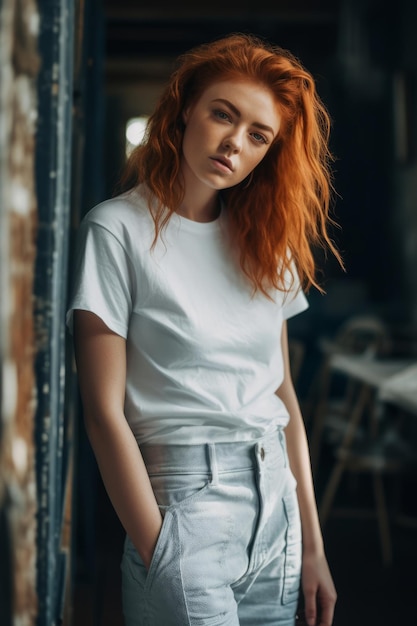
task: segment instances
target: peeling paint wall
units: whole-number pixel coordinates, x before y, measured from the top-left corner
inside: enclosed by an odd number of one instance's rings
[[[54,626],[62,623],[66,609],[70,571],[71,547],[68,540],[71,511],[72,461],[74,452],[73,439],[73,421],[65,395],[71,391],[66,384],[67,367],[65,318],[67,283],[72,137],[74,28],[75,3],[71,0],[38,0],[40,19],[38,47],[42,61],[38,83],[38,112],[36,146],[36,184],[38,204],[37,253],[35,268],[34,295],[36,346],[36,373],[37,401],[35,429],[38,504],[37,515],[37,577],[38,609],[37,626]]]
[[[3,0],[1,11],[0,34],[0,222],[0,356],[1,378],[0,459],[0,505],[3,515],[0,540],[9,542],[9,558],[0,562],[1,577],[9,584],[9,600],[10,615],[0,615],[1,625],[28,626],[34,624],[37,611],[36,584],[36,508],[35,455],[33,439],[36,402],[34,364],[33,290],[37,212],[34,177],[34,139],[36,116],[36,79],[39,69],[39,58],[37,52],[38,14],[34,0]]]

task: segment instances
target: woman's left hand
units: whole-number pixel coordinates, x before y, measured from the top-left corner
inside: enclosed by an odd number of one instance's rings
[[[310,626],[331,626],[333,622],[334,610],[337,597],[335,588],[326,558],[324,553],[314,554],[304,553],[303,557],[302,572],[302,586],[304,597],[306,622]]]

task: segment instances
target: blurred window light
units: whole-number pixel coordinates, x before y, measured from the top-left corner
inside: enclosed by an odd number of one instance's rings
[[[146,127],[148,120],[148,116],[142,116],[129,119],[126,125],[126,155],[128,156],[134,148],[142,142],[145,133]]]

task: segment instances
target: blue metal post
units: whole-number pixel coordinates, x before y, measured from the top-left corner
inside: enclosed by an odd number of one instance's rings
[[[39,0],[40,23],[39,48],[41,67],[38,83],[38,119],[36,145],[36,177],[39,217],[37,239],[37,253],[35,283],[35,326],[37,341],[36,369],[38,402],[35,427],[38,503],[38,574],[37,585],[39,608],[37,626],[52,626],[61,623],[66,568],[65,554],[60,551],[63,510],[66,477],[64,401],[65,381],[65,312],[67,288],[67,257],[70,205],[71,151],[74,5],[72,0]]]

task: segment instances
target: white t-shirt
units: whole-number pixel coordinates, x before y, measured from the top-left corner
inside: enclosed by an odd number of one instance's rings
[[[154,235],[154,224],[140,188],[98,205],[87,214],[81,225],[78,240],[73,294],[67,316],[68,326],[72,328],[72,310],[77,309],[88,310],[99,316],[110,329],[127,340],[127,377],[125,401],[125,415],[139,444],[146,442],[177,444],[253,440],[278,426],[285,426],[288,421],[287,409],[274,393],[283,380],[283,363],[280,340],[283,321],[307,308],[307,301],[297,282],[289,292],[272,291],[272,302],[260,293],[253,294],[252,286],[241,271],[226,234],[226,210],[214,222],[200,223],[173,215],[154,249],[150,250]]]

